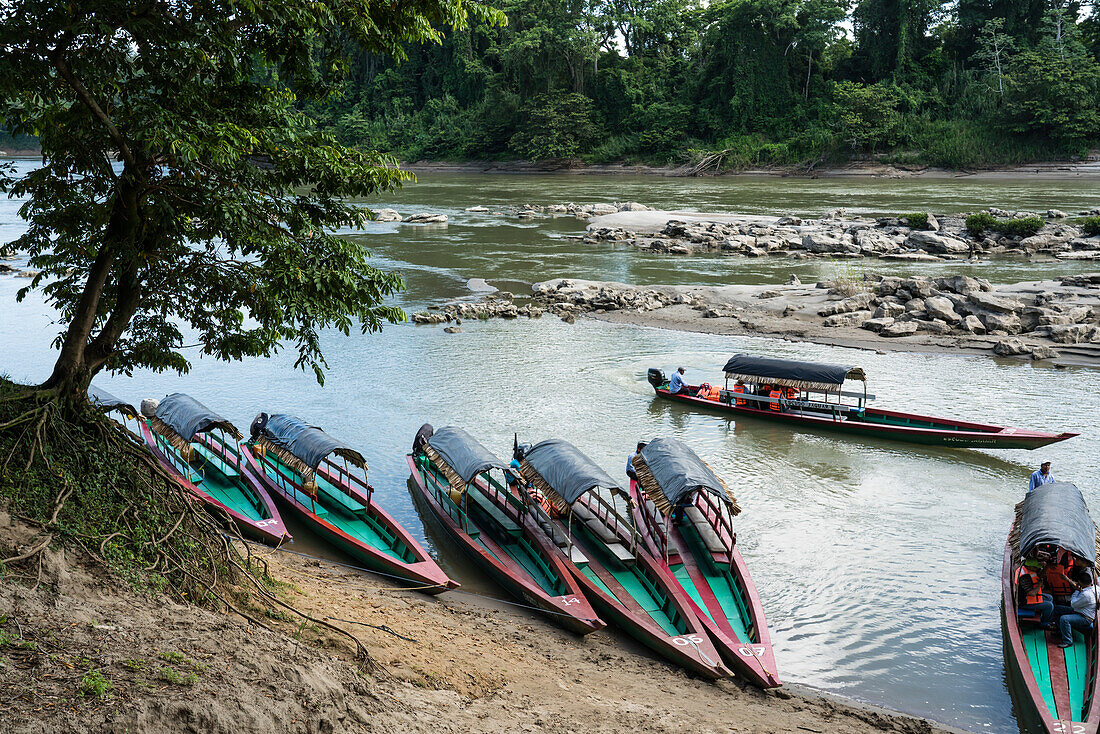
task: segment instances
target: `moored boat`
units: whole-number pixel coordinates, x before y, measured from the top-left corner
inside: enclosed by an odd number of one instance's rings
[[[782,422],[798,427],[876,437],[919,444],[960,448],[1034,449],[1077,436],[1073,432],[1052,433],[872,408],[868,403],[876,397],[867,393],[865,371],[860,367],[796,361],[736,354],[724,365],[725,389],[708,385],[687,385],[675,395],[669,391],[669,381],[661,369],[649,368],[647,378],[658,397],[709,410]],[[863,392],[844,391],[843,386],[848,379],[863,381]],[[731,388],[729,380],[737,383]]]
[[[146,415],[138,424],[144,441],[161,465],[190,493],[201,500],[216,514],[225,514],[233,521],[241,533],[267,543],[278,544],[290,539],[277,508],[264,488],[252,473],[241,467],[241,433],[234,425],[193,398],[181,393],[174,393],[159,401],[151,415]]]
[[[251,438],[242,454],[249,468],[285,508],[301,517],[314,531],[371,569],[416,585],[419,590],[434,594],[458,587],[407,530],[373,500],[374,489],[367,480],[367,466],[361,453],[324,432],[291,415],[261,413],[253,423]]]
[[[1086,634],[1074,629],[1072,644],[1065,648],[1059,647],[1060,635],[1045,629],[1034,613],[1017,608],[1017,576],[1025,572],[1024,561],[1032,561],[1035,565],[1063,551],[1068,552],[1078,566],[1090,568],[1094,576],[1098,534],[1079,489],[1070,483],[1055,482],[1040,486],[1026,495],[1016,508],[1016,517],[1005,548],[1002,570],[1002,615],[1006,663],[1022,718],[1038,723],[1047,734],[1096,734],[1100,721],[1100,704],[1098,700],[1098,638],[1096,624]]]
[[[542,532],[559,554],[598,612],[661,656],[704,677],[714,679],[729,675],[682,589],[648,553],[630,519],[622,515],[619,508],[626,506],[630,495],[571,443],[549,439],[524,450],[520,473],[550,504],[549,514],[539,502],[528,502],[529,513],[523,519],[534,532]]]
[[[738,549],[732,519],[741,510],[723,482],[686,444],[671,438],[655,438],[632,460],[638,479],[630,484],[635,522],[654,556],[685,590],[694,611],[715,644],[725,663],[751,683],[766,688],[781,687],[762,603],[745,562]]]
[[[578,634],[586,634],[607,626],[593,609],[557,551],[542,533],[533,531],[523,519],[528,511],[524,499],[514,495],[507,489],[506,468],[502,461],[465,431],[455,427],[444,427],[436,431],[426,424],[418,433],[408,461],[417,491],[438,522],[484,572],[516,598],[547,615],[554,622]]]

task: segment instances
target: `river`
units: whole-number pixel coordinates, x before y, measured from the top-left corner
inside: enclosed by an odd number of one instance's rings
[[[765,603],[782,678],[976,731],[1016,732],[1015,716],[1005,682],[999,616],[1001,558],[1014,506],[1039,460],[1052,460],[1056,477],[1077,482],[1094,508],[1100,508],[1100,421],[1096,409],[1100,370],[1038,368],[1020,362],[938,354],[868,352],[759,338],[680,333],[579,319],[575,325],[544,319],[464,323],[459,334],[445,334],[439,326],[394,325],[375,336],[324,334],[330,368],[324,388],[294,368],[291,353],[225,365],[188,350],[194,369],[185,377],[140,371],[132,377],[100,377],[96,383],[131,401],[183,390],[244,427],[259,410],[294,412],[363,450],[380,502],[434,550],[439,539],[421,521],[407,492],[405,455],[419,424],[461,424],[506,458],[516,432],[522,442],[558,437],[572,441],[617,478],[635,441],[667,434],[688,441],[733,488],[745,512],[737,520],[738,540]],[[836,265],[736,258],[651,256],[613,245],[592,246],[562,237],[583,231],[583,222],[570,218],[524,220],[463,213],[465,206],[634,200],[659,207],[808,214],[843,205],[853,212],[957,211],[985,206],[1072,211],[1100,206],[1094,186],[1073,182],[727,179],[432,174],[371,205],[447,213],[452,221],[445,227],[379,224],[355,236],[374,249],[378,266],[402,271],[410,287],[398,301],[408,310],[470,294],[466,281],[477,276],[518,291],[534,280],[563,276],[645,282],[777,282],[795,271],[810,279]],[[691,379],[718,380],[725,358],[737,351],[862,365],[881,406],[1084,435],[1036,452],[948,450],[796,432],[771,424],[696,413],[654,398],[644,379],[646,368],[685,366]],[[41,380],[53,363],[54,313],[34,295],[16,305],[14,292],[29,281],[0,275],[0,371],[17,380]],[[1069,272],[1077,266],[1000,261],[974,267],[995,282],[1034,278],[1041,268]],[[499,594],[443,545],[442,563],[469,589]],[[0,200],[0,242],[21,231],[15,202]],[[902,272],[894,265],[868,262],[860,267]],[[317,551],[316,540],[303,536],[298,545]]]

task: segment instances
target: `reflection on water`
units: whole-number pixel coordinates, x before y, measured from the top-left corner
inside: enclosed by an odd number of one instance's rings
[[[760,339],[671,332],[583,320],[572,326],[547,319],[464,323],[462,333],[445,335],[439,327],[390,326],[377,336],[324,334],[330,368],[325,388],[294,368],[292,353],[226,365],[189,351],[195,370],[185,378],[140,371],[131,378],[102,376],[101,385],[129,401],[184,390],[244,427],[258,411],[295,413],[363,451],[379,501],[438,555],[444,567],[472,591],[501,596],[416,509],[409,495],[406,453],[421,423],[463,425],[504,458],[516,433],[529,442],[557,436],[571,441],[620,480],[625,459],[637,440],[665,434],[686,440],[733,487],[745,511],[737,520],[738,541],[763,597],[783,677],[974,730],[1014,731],[1014,717],[1004,682],[998,608],[1001,555],[1012,514],[1034,464],[1049,458],[1059,478],[1075,481],[1099,510],[1096,395],[1100,371],[1047,369],[974,357],[921,354],[882,354]],[[856,201],[867,211],[944,210],[984,204],[1074,210],[1096,194],[1067,184],[1029,186],[911,182],[824,182],[634,179],[428,176],[390,202],[407,211],[443,209],[456,215],[452,227],[433,229],[388,225],[362,237],[378,252],[377,265],[402,269],[410,280],[405,306],[469,293],[464,281],[477,276],[530,281],[560,275],[625,280],[739,282],[785,279],[783,268],[826,268],[825,264],[762,263],[734,258],[648,258],[618,247],[592,247],[549,235],[580,231],[581,223],[567,218],[519,225],[457,211],[475,203],[637,200],[656,205],[758,211],[782,191],[784,211],[811,212]],[[793,431],[778,424],[697,412],[655,398],[645,379],[646,368],[686,366],[691,380],[721,381],[720,367],[734,351],[862,365],[883,407],[1058,431],[1080,431],[1083,436],[1033,453],[951,450]],[[13,293],[27,281],[0,278],[0,370],[21,381],[42,380],[52,365],[53,313],[34,297],[16,305]],[[21,226],[9,202],[0,202],[0,234],[6,239]],[[318,540],[288,517],[296,547],[321,551]],[[1017,266],[1034,278],[1034,266],[996,265],[1002,274]]]

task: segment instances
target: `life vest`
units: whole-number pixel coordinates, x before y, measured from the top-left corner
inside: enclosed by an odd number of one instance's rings
[[[718,401],[720,396],[720,389],[716,386],[712,386],[707,383],[703,383],[700,387],[696,397],[703,399],[714,401]]]
[[[1017,589],[1019,589],[1020,580],[1026,574],[1032,581],[1032,588],[1025,598],[1024,605],[1033,605],[1040,604],[1044,602],[1038,574],[1022,566],[1016,570],[1014,581]]]
[[[778,388],[773,388],[769,393],[769,397],[777,401],[783,398],[785,394],[783,390]],[[778,412],[782,410],[781,404],[778,402],[769,403],[771,410]]]
[[[799,399],[800,395],[800,391],[795,388],[787,388],[785,392],[786,392],[786,399],[791,400],[795,400]]]
[[[1048,591],[1055,596],[1069,596],[1074,592],[1074,587],[1066,582],[1060,575],[1071,576],[1074,567],[1073,558],[1066,552],[1062,559],[1058,563],[1052,564],[1046,569],[1046,579]]]
[[[732,391],[736,394],[745,394],[745,389],[744,385],[735,385]],[[739,398],[735,396],[734,403],[737,406],[743,406],[747,405],[747,401],[743,398]]]
[[[556,515],[555,514],[553,506],[540,490],[533,486],[529,486],[527,489],[528,496],[534,501],[538,503],[547,514],[552,517]]]

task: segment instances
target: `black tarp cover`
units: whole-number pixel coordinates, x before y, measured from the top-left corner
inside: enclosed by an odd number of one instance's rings
[[[569,442],[559,439],[550,439],[537,444],[526,452],[524,459],[566,503],[571,504],[588,491],[598,487],[622,493],[622,489],[609,475],[578,449]]]
[[[1095,564],[1096,542],[1096,531],[1081,492],[1075,485],[1067,482],[1053,482],[1038,487],[1026,495],[1020,506],[1020,542],[1019,549],[1021,557],[1027,558],[1038,544],[1057,545],[1091,564]]]
[[[88,389],[88,397],[90,402],[97,407],[107,412],[117,410],[131,416],[135,417],[140,416],[140,412],[131,404],[116,397],[105,390],[94,385],[90,385]]]
[[[365,468],[365,459],[359,452],[342,442],[332,437],[319,428],[308,424],[296,417],[286,414],[272,414],[268,419],[262,430],[264,436],[275,445],[284,448],[312,469],[316,469],[323,459],[334,453],[346,458],[355,465]]]
[[[684,443],[674,438],[659,437],[648,442],[641,452],[641,456],[669,502],[674,507],[690,498],[697,489],[707,491],[732,504],[731,500],[721,481],[693,450]]]
[[[210,410],[192,397],[182,393],[174,393],[161,400],[156,410],[156,416],[184,440],[189,442],[199,433],[218,428],[240,439],[241,434],[231,422]]]
[[[858,367],[818,363],[736,354],[728,360],[723,370],[728,377],[752,381],[755,378],[765,378],[776,384],[804,388],[813,388],[825,390],[838,390],[846,378],[865,380],[863,370]]]
[[[453,426],[445,426],[435,431],[427,440],[428,445],[459,475],[464,482],[469,483],[477,475],[494,468],[507,469],[506,465],[494,454],[463,429]]]

